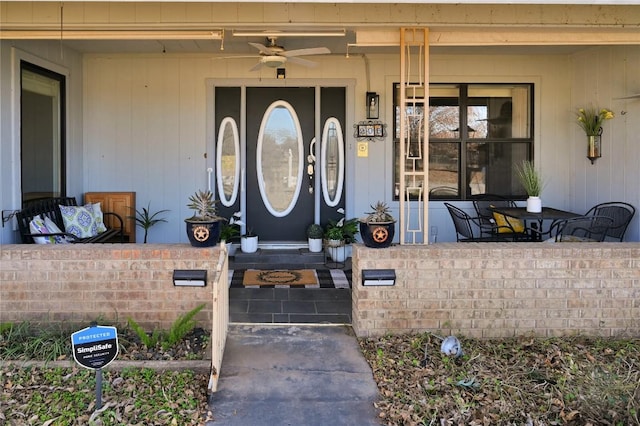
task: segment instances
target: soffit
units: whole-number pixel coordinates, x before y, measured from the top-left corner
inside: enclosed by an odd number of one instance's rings
[[[429,26],[432,53],[443,51],[450,53],[497,51],[511,53],[529,53],[534,49],[550,53],[569,53],[591,45],[640,44],[640,6],[588,5],[462,4],[393,3],[374,2],[366,8],[356,4],[293,3],[195,2],[77,2],[0,2],[0,38],[9,38],[12,30],[34,32],[50,31],[50,39],[60,41],[71,48],[86,53],[221,53],[222,41],[213,39],[130,38],[121,40],[93,39],[67,40],[64,32],[100,30],[195,31],[224,31],[224,54],[254,53],[248,42],[264,43],[266,39],[258,37],[235,37],[231,35],[236,29],[255,30],[310,31],[318,29],[341,29],[346,31],[346,37],[282,37],[277,41],[288,49],[325,46],[338,55],[346,53],[348,44],[354,45],[349,50],[371,53],[397,53],[398,27]]]

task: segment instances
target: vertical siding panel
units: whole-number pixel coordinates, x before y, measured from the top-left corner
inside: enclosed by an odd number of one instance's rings
[[[85,113],[84,172],[85,180],[84,190],[99,190],[100,182],[111,182],[114,177],[113,173],[110,173],[108,159],[109,153],[113,151],[112,143],[115,139],[115,125],[117,121],[117,112],[118,104],[123,101],[116,92],[116,72],[111,67],[113,61],[106,58],[99,58],[87,61],[85,87]]]
[[[105,185],[104,191],[115,190],[123,191],[130,190],[131,175],[135,165],[132,154],[133,149],[132,126],[132,80],[134,73],[134,66],[131,60],[127,59],[122,65],[117,68],[116,79],[116,86],[115,91],[118,95],[119,99],[117,105],[114,105],[117,123],[114,123],[114,130],[115,134],[114,138],[110,143],[116,150],[110,154],[111,165],[110,174],[117,178],[110,181],[102,182],[101,185]]]

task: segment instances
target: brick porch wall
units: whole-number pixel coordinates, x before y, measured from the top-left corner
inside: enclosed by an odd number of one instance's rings
[[[196,317],[199,326],[210,330],[212,322],[212,304],[220,247],[208,248],[196,248],[183,244],[82,244],[78,245],[5,245],[0,248],[0,322],[18,321],[82,323],[87,325],[92,320],[125,324],[129,316],[147,329],[168,329],[177,317],[206,302],[206,306]],[[208,270],[206,287],[174,287],[172,279],[173,269],[204,269]]]
[[[640,243],[440,243],[427,246],[396,246],[386,249],[372,249],[356,244],[353,253],[353,327],[358,337],[418,331],[429,331],[442,334],[458,334],[471,337],[496,338],[530,333],[539,336],[554,336],[580,333],[587,335],[609,336],[640,335]],[[363,287],[361,270],[366,269],[388,269],[396,269],[396,286]]]

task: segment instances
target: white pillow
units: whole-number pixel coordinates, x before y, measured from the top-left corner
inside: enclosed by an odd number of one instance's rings
[[[49,231],[45,223],[46,217],[45,221],[39,217],[35,217],[29,222],[30,233],[35,234],[51,233],[55,231]],[[32,237],[36,245],[37,244],[54,244],[55,240],[53,236],[47,236],[45,237]]]
[[[47,216],[45,216],[45,225],[46,227],[49,231],[49,233],[62,233],[63,231],[59,229],[59,227]],[[67,239],[67,237],[63,235],[59,235],[61,236],[53,236],[55,243],[59,244],[63,244],[71,242]]]
[[[62,215],[66,232],[74,235],[79,238],[86,238],[96,236],[98,233],[98,226],[94,214],[94,207],[90,204],[83,206],[69,206],[59,205],[60,210]]]

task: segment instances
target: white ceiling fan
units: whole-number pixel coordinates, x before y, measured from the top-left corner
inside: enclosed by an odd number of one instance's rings
[[[317,63],[307,59],[300,58],[300,56],[330,54],[331,52],[328,48],[324,47],[306,48],[287,51],[283,47],[276,44],[277,37],[268,37],[269,46],[258,43],[249,42],[250,45],[258,49],[260,61],[249,71],[254,71],[258,70],[264,66],[275,68],[282,66],[284,63],[289,62],[307,67],[316,67]]]

